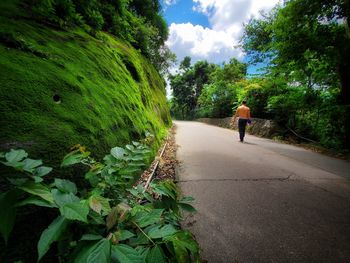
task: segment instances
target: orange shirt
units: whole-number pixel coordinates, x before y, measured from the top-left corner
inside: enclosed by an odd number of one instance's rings
[[[244,105],[242,105],[238,107],[235,115],[237,118],[237,116],[242,119],[250,119],[250,108]]]

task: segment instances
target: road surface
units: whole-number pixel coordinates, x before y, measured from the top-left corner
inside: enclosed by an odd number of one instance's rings
[[[315,153],[295,146],[287,145],[248,135],[245,143],[239,143],[238,132],[196,122],[177,122],[176,142],[179,146],[177,156],[180,162],[178,180],[184,195],[192,195],[196,200],[194,204],[198,211],[194,216],[187,215],[183,226],[194,233],[202,249],[202,257],[210,263],[255,262],[350,262],[350,163]]]

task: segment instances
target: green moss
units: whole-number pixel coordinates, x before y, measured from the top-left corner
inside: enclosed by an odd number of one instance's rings
[[[47,164],[56,166],[73,145],[80,144],[87,146],[98,159],[107,153],[111,147],[124,145],[132,140],[137,140],[143,137],[145,130],[155,134],[158,142],[164,134],[164,130],[171,122],[166,103],[164,83],[154,68],[135,50],[128,45],[105,33],[99,33],[97,39],[79,29],[62,31],[47,27],[28,20],[15,19],[8,16],[0,16],[0,81],[1,85],[0,94],[0,150],[11,148],[25,148],[33,158],[42,158]]]

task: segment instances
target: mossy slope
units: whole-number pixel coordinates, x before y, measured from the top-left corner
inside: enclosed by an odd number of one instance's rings
[[[131,141],[140,139],[146,131],[153,133],[158,140],[164,133],[164,129],[171,121],[166,103],[164,83],[153,67],[135,50],[128,45],[105,33],[99,33],[97,37],[93,37],[80,29],[66,30],[54,29],[24,18],[13,17],[0,13],[0,150],[8,148],[25,148],[32,158],[42,158],[47,164],[56,166],[73,145],[80,144],[87,146],[97,158],[107,153],[111,147],[124,144]]]

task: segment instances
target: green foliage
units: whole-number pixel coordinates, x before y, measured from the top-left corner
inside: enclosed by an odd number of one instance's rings
[[[142,53],[152,62],[159,72],[165,72],[168,65],[168,61],[171,61],[172,57],[168,56],[169,50],[165,47],[164,43],[168,36],[168,28],[166,23],[161,14],[161,8],[158,0],[150,0],[144,1],[135,0],[131,1],[127,0],[110,1],[106,0],[26,0],[28,7],[31,11],[33,17],[38,20],[47,21],[58,25],[61,27],[72,27],[73,25],[84,26],[85,23],[91,27],[90,33],[96,36],[96,32],[102,30],[109,32],[133,45],[136,49],[140,49]]]
[[[252,59],[252,62],[261,61],[268,58],[270,71],[276,76],[281,76],[289,83],[296,83],[302,90],[305,86],[312,91],[306,91],[304,100],[306,100],[309,94],[322,90],[329,90],[332,94],[334,90],[340,89],[335,96],[336,100],[334,103],[341,105],[342,110],[336,109],[328,103],[329,111],[343,113],[339,129],[340,133],[337,139],[330,136],[330,140],[341,140],[344,148],[350,148],[350,63],[350,37],[349,32],[350,10],[348,1],[330,0],[332,1],[291,0],[285,2],[283,6],[278,6],[271,12],[258,19],[253,19],[246,25],[243,40],[243,47]],[[311,116],[317,120],[317,125],[304,132],[312,136],[317,135],[323,108],[323,96],[319,93],[314,101],[318,101],[316,109],[307,113],[297,114],[294,118],[307,119]],[[345,139],[342,137],[345,132]]]
[[[134,179],[138,177],[140,169],[149,157],[150,151],[148,146],[143,143],[151,141],[147,137],[144,142],[133,142],[124,148],[118,147],[111,149],[111,154],[105,156],[102,163],[96,162],[83,147],[79,146],[66,156],[62,162],[62,166],[82,164],[90,168],[86,176],[90,184],[85,188],[79,188],[72,181],[55,178],[51,184],[33,181],[32,177],[41,164],[41,160],[31,160],[31,169],[23,169],[23,163],[29,160],[28,155],[24,150],[13,150],[9,152],[0,154],[3,164],[21,172],[17,177],[24,179],[20,184],[11,180],[14,175],[7,177],[12,183],[9,191],[0,194],[0,208],[1,234],[6,241],[14,226],[17,209],[25,205],[42,205],[37,202],[22,202],[31,198],[40,198],[59,214],[53,221],[42,233],[38,243],[38,261],[42,260],[54,244],[59,248],[65,248],[58,255],[58,261],[89,262],[190,262],[199,260],[199,249],[198,245],[189,232],[180,229],[178,222],[181,217],[181,208],[194,213],[195,209],[188,203],[194,199],[187,197],[182,198],[176,185],[171,181],[153,182],[147,191],[142,185],[133,186]],[[138,169],[126,170],[134,167]]]

